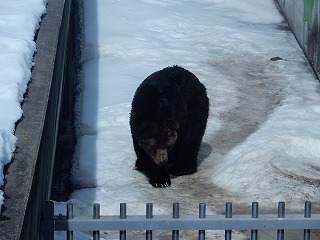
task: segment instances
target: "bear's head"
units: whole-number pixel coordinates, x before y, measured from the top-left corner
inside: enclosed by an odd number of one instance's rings
[[[179,125],[176,121],[172,120],[168,120],[164,121],[158,122],[153,122],[147,121],[142,123],[139,129],[138,140],[139,144],[147,153],[151,158],[153,162],[157,165],[162,166],[166,165],[168,158],[168,153],[175,145],[177,140],[178,134]]]

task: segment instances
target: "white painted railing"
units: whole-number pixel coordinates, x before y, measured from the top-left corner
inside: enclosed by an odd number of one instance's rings
[[[258,214],[258,202],[252,202],[252,211],[251,215],[232,215],[232,202],[226,202],[226,208],[225,215],[206,215],[206,203],[199,203],[199,215],[179,215],[179,203],[173,203],[173,208],[172,215],[153,215],[153,203],[146,203],[146,215],[126,215],[126,203],[120,203],[120,214],[116,216],[100,216],[100,204],[93,204],[93,212],[92,217],[84,216],[73,216],[73,204],[66,204],[67,210],[65,216],[61,214],[55,216],[55,203],[49,200],[46,204],[44,216],[44,240],[54,240],[54,231],[66,231],[68,240],[73,239],[73,231],[92,231],[94,240],[100,239],[100,231],[115,230],[119,231],[119,240],[126,240],[126,231],[137,230],[146,230],[146,240],[151,240],[153,231],[156,230],[168,230],[172,231],[172,240],[179,240],[179,230],[199,230],[198,240],[205,240],[205,230],[225,230],[225,240],[231,240],[232,236],[232,230],[251,230],[251,240],[258,240],[258,230],[277,230],[277,240],[284,240],[285,229],[301,229],[304,233],[304,240],[310,240],[310,229],[320,229],[320,214],[311,214],[311,203],[306,201],[305,205],[304,214],[285,214],[285,202],[278,202],[278,214]]]

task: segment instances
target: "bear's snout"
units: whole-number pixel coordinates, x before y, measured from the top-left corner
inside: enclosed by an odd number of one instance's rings
[[[156,153],[154,157],[154,161],[156,164],[160,166],[164,166],[167,162],[168,158],[167,151],[166,149],[156,149]]]

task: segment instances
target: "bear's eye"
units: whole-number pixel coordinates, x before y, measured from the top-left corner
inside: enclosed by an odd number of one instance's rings
[[[150,148],[156,145],[156,143],[154,139],[144,139],[146,140],[141,140],[140,139],[139,144],[144,150],[145,148],[145,150]]]
[[[176,144],[177,138],[177,132],[175,131],[170,131],[170,133],[168,133],[167,146],[167,148],[172,149],[175,144]]]
[[[176,138],[177,136],[177,132],[175,131],[168,131],[167,134],[169,138]]]

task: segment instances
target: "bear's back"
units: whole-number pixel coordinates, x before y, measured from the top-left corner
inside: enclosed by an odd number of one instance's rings
[[[158,92],[164,94],[168,93],[169,94],[173,94],[172,92],[177,90],[176,88],[186,97],[191,94],[196,94],[200,91],[206,91],[204,86],[194,74],[187,70],[181,67],[177,66],[171,66],[173,67],[168,67],[156,72],[152,74],[143,81],[139,88],[143,88],[143,89],[151,92],[152,93]],[[144,87],[145,85],[149,85],[149,88]]]
[[[144,119],[148,118],[149,120],[156,119],[166,119],[170,118],[183,117],[187,109],[192,111],[192,107],[187,105],[191,105],[194,98],[197,98],[198,95],[206,95],[206,90],[204,86],[193,73],[179,66],[171,66],[163,69],[152,74],[145,79],[138,88],[135,94],[132,104],[132,111],[136,111],[137,106],[143,106],[143,109],[139,109],[139,115],[138,119]]]

